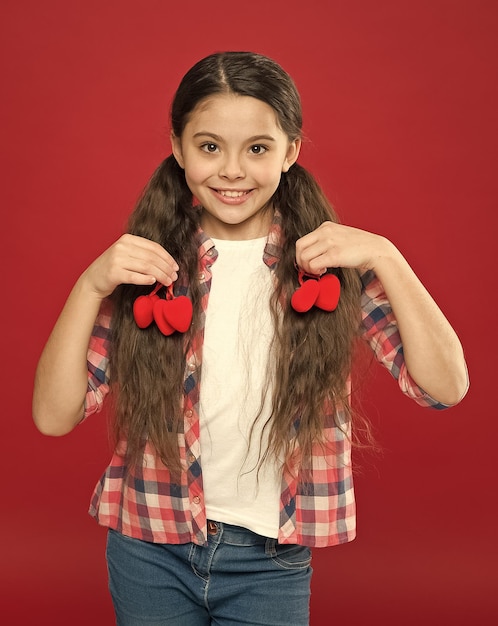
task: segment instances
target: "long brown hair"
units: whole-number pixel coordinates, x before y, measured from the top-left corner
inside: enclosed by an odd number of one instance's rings
[[[308,464],[314,444],[321,441],[324,428],[334,406],[347,407],[347,380],[351,367],[352,347],[359,325],[360,282],[356,270],[339,268],[334,270],[341,283],[341,296],[337,310],[331,313],[313,309],[304,315],[295,312],[290,306],[290,297],[298,285],[295,264],[295,241],[327,221],[338,221],[332,208],[314,178],[301,165],[295,164],[283,176],[271,204],[280,211],[282,223],[282,256],[275,269],[276,285],[271,304],[275,335],[272,355],[275,360],[271,417],[267,424],[269,431],[269,448],[263,455],[273,454],[288,461],[298,448],[304,463]],[[127,458],[131,464],[140,462],[146,439],[153,446],[166,466],[176,472],[180,470],[178,435],[183,429],[182,404],[185,356],[199,327],[201,314],[198,275],[198,246],[196,235],[199,225],[199,210],[185,181],[185,173],[170,155],[156,170],[130,218],[128,231],[160,243],[180,264],[178,286],[192,298],[195,318],[187,335],[174,334],[166,339],[154,325],[145,330],[139,329],[133,321],[132,304],[136,297],[151,290],[130,285],[120,285],[113,294],[114,310],[112,322],[111,379],[117,391],[114,427],[115,439],[127,438]],[[171,114],[172,132],[179,138],[191,114],[202,100],[214,94],[225,93],[254,97],[270,105],[276,112],[279,125],[291,141],[301,136],[302,120],[300,97],[290,76],[275,61],[253,53],[230,52],[213,54],[195,64],[183,78],[173,100]]]

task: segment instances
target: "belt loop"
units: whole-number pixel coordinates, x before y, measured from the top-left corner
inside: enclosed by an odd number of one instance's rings
[[[265,553],[270,556],[272,557],[276,556],[277,553],[276,548],[277,540],[274,538],[268,538],[266,539],[265,548]]]

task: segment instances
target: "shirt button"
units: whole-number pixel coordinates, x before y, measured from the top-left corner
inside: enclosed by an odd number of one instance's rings
[[[200,273],[199,274],[199,280],[204,280],[205,276],[206,275],[202,272]]]
[[[193,411],[190,409],[189,409],[185,411],[185,416],[188,418],[186,419],[191,419],[193,415]]]
[[[194,463],[196,459],[195,455],[191,453],[188,455],[188,459],[190,463]]]
[[[199,496],[195,496],[193,499],[193,501],[195,504],[199,504],[200,502],[200,498]]]
[[[196,369],[196,364],[192,362],[188,364],[188,369],[190,372],[194,372]]]

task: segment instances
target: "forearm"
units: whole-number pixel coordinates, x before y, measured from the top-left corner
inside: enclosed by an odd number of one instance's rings
[[[312,274],[322,274],[327,267],[346,267],[374,271],[382,284],[397,321],[402,341],[405,360],[408,370],[414,381],[435,399],[444,404],[454,404],[462,398],[467,388],[467,372],[461,344],[455,332],[441,311],[396,247],[384,237],[355,228],[325,221],[322,225],[296,242],[296,260],[299,267]]]
[[[442,403],[451,405],[457,403],[463,396],[468,385],[467,371],[462,346],[457,335],[433,299],[417,277],[405,259],[393,244],[384,238],[380,238],[376,253],[372,260],[371,267],[381,282],[391,305],[397,321],[403,345],[404,358],[408,371],[417,384],[433,397]]]
[[[56,436],[68,433],[81,421],[84,411],[84,402],[87,389],[88,374],[87,369],[87,354],[89,342],[102,299],[89,287],[84,273],[75,285],[58,319],[43,351],[36,370],[33,399],[33,418],[38,429],[45,434]]]
[[[138,236],[124,234],[91,264],[78,280],[69,297],[44,349],[36,371],[33,402],[33,415],[35,423],[42,432],[53,435],[62,435],[73,429],[83,416],[88,377],[87,366],[87,356],[90,338],[102,300],[111,294],[119,284],[152,285],[156,282],[166,285],[172,284],[178,277],[179,266],[167,251],[158,244]]]

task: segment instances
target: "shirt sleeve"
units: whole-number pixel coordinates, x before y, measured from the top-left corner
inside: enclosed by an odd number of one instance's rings
[[[110,335],[111,305],[108,300],[104,300],[102,304],[93,329],[89,344],[87,356],[88,383],[85,404],[84,419],[93,414],[99,412],[102,408],[105,397],[109,391],[109,355]]]
[[[398,382],[401,391],[421,406],[430,407],[441,410],[450,406],[439,402],[432,397],[414,382],[408,371],[404,360],[403,347],[396,319],[381,283],[373,271],[367,271],[361,278],[363,286],[361,300],[362,317],[361,334],[363,339],[367,341],[374,353],[376,358],[391,374]]]

